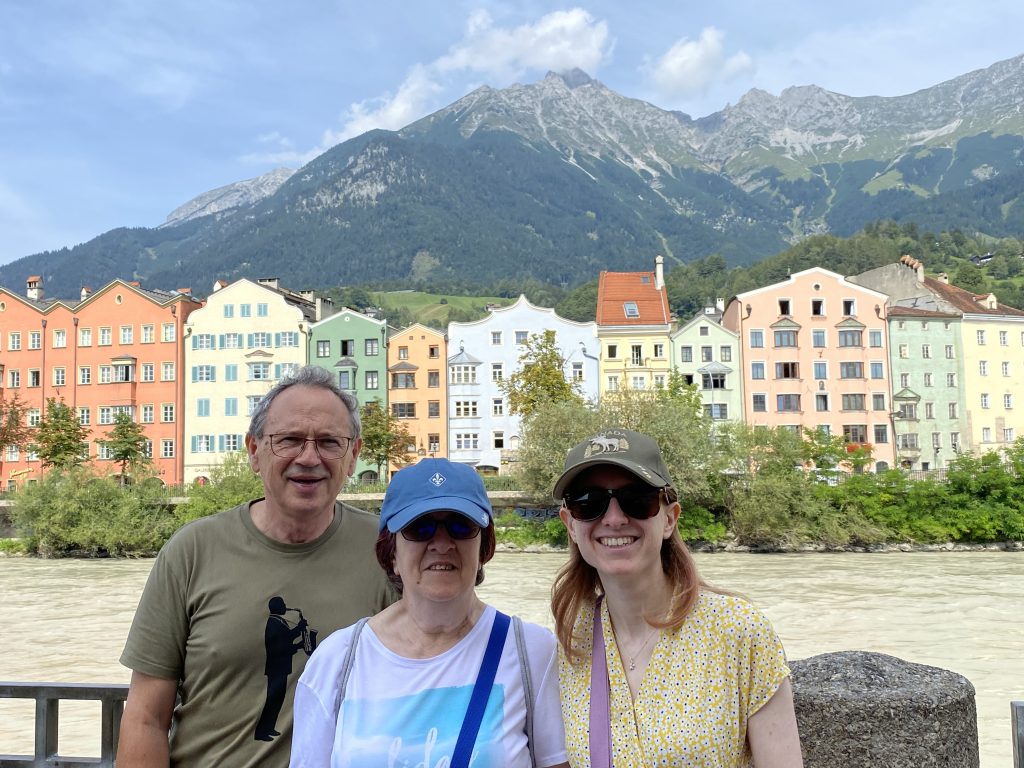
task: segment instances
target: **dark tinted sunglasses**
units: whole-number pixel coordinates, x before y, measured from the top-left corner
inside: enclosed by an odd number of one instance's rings
[[[609,489],[597,487],[580,489],[566,494],[563,503],[573,518],[580,521],[588,522],[598,520],[607,510],[612,498],[616,499],[624,514],[633,519],[642,520],[651,518],[658,514],[663,489],[653,487],[644,483],[635,483],[616,489]]]
[[[406,540],[420,543],[429,541],[436,535],[438,528],[443,526],[452,540],[467,540],[475,538],[480,532],[480,527],[461,515],[454,515],[445,519],[438,519],[427,516],[418,518],[401,529],[401,534]]]

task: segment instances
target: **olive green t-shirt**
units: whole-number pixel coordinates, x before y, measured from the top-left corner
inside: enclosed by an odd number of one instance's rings
[[[294,545],[280,543],[262,534],[252,522],[248,503],[183,526],[163,547],[150,574],[120,660],[127,667],[151,676],[179,680],[179,701],[175,707],[170,736],[171,766],[288,766],[294,688],[315,642],[363,617],[378,612],[395,599],[374,553],[378,517],[339,503],[331,527],[315,541]]]

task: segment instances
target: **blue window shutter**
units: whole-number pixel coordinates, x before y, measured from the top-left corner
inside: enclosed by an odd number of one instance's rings
[[[274,347],[280,347],[281,345],[282,333],[278,332],[275,332],[274,337]]]
[[[193,435],[191,439],[191,449],[192,453],[196,453],[198,446],[198,436]]]
[[[197,366],[193,366],[192,369],[192,382],[197,382],[198,380],[198,370]]]
[[[225,449],[225,437],[222,433],[218,437],[218,451],[222,453]]]
[[[255,344],[255,334],[250,332],[247,336],[247,348],[253,348]]]
[[[193,336],[192,339],[192,349],[194,350],[198,349],[198,336]]]
[[[219,348],[223,349],[225,346],[225,334],[220,334],[219,337]]]

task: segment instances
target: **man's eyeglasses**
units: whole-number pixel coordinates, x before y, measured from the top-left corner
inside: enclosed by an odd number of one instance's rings
[[[292,434],[269,434],[271,451],[276,455],[283,458],[295,458],[303,452],[307,443],[312,442],[321,459],[337,459],[342,457],[347,453],[353,438],[346,436],[326,436],[310,438]]]
[[[439,519],[427,516],[418,518],[401,529],[401,534],[406,540],[420,543],[429,541],[436,535],[438,528],[443,526],[452,540],[467,540],[475,538],[480,532],[480,527],[461,515],[454,515],[445,519]]]
[[[608,509],[611,499],[615,498],[624,514],[633,519],[642,520],[651,518],[658,514],[664,489],[653,487],[644,483],[634,483],[617,489],[609,489],[597,487],[579,489],[566,494],[563,503],[573,518],[580,521],[589,522],[599,519]]]

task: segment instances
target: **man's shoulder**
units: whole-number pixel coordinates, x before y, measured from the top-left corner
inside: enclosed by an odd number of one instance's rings
[[[187,542],[202,541],[211,537],[226,535],[234,535],[238,527],[245,527],[242,518],[242,513],[253,502],[247,501],[233,507],[191,521],[185,524],[172,535],[165,546],[179,546]]]
[[[340,501],[337,504],[341,511],[342,525],[347,528],[361,531],[367,531],[373,538],[377,538],[380,519],[379,515],[375,513],[365,511]]]

